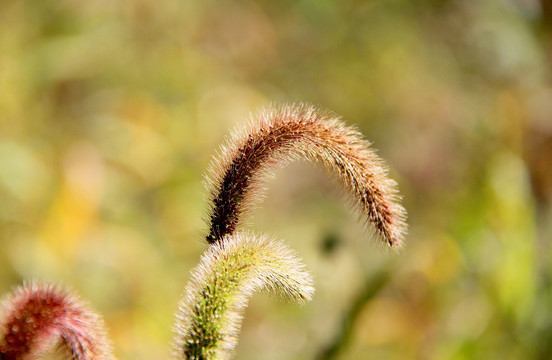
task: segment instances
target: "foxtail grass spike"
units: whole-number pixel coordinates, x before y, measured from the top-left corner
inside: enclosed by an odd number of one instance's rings
[[[199,264],[192,272],[192,276],[178,310],[174,350],[176,358],[191,360],[227,360],[236,344],[244,310],[252,293],[258,289],[265,288],[301,303],[311,299],[314,290],[311,277],[300,262],[284,244],[248,234],[237,233],[226,237],[211,246],[203,256]]]
[[[396,183],[387,176],[387,169],[381,160],[357,131],[344,125],[336,115],[321,111],[311,106],[299,104],[260,111],[249,127],[237,129],[223,148],[219,157],[212,163],[207,182],[211,190],[210,230],[206,238],[209,243],[215,243],[236,230],[247,213],[259,202],[263,187],[263,180],[277,167],[299,157],[322,163],[335,172],[349,193],[360,216],[366,223],[370,223],[380,239],[391,247],[400,247],[406,229],[406,214],[398,199]]]
[[[113,359],[110,345],[106,338],[103,323],[100,317],[87,309],[85,305],[78,299],[53,285],[43,285],[32,283],[20,287],[4,300],[0,322],[0,360],[27,360],[36,359],[50,351],[65,354],[67,359],[82,360],[104,360]]]

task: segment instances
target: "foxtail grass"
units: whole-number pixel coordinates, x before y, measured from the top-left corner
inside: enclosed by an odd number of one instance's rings
[[[88,306],[75,296],[70,294],[56,285],[32,283],[21,286],[17,289],[3,301],[3,311],[0,323],[0,360],[29,360],[36,359],[48,352],[54,351],[70,359],[81,360],[106,360],[113,359],[110,344],[106,337],[102,319],[88,308]]]
[[[336,114],[322,111],[312,106],[297,104],[262,110],[254,117],[248,126],[238,127],[221,150],[218,157],[212,162],[207,180],[211,195],[210,199],[209,232],[205,239],[212,244],[233,233],[242,224],[243,220],[260,200],[263,193],[263,181],[273,173],[274,169],[296,158],[302,158],[323,164],[335,174],[349,194],[362,220],[371,226],[379,239],[391,247],[399,247],[402,243],[406,229],[405,209],[400,205],[395,181],[387,176],[388,171],[382,160],[378,157],[360,133],[344,124]]]
[[[314,291],[311,277],[294,253],[282,243],[249,234],[236,233],[228,236],[210,247],[202,257],[200,263],[192,272],[192,277],[178,310],[174,350],[177,358],[193,360],[217,360],[228,359],[237,341],[244,311],[252,294],[259,289],[266,289],[300,303],[310,300]]]
[[[333,113],[321,111],[312,106],[297,104],[262,110],[249,124],[236,130],[213,162],[208,177],[210,200],[209,230],[206,239],[210,246],[194,269],[177,312],[173,347],[175,358],[191,360],[228,360],[237,342],[244,311],[254,291],[265,289],[300,303],[310,300],[314,291],[311,277],[294,253],[281,242],[238,230],[250,211],[261,199],[265,179],[277,168],[296,158],[302,158],[323,164],[334,173],[348,193],[363,222],[368,225],[382,242],[393,248],[401,247],[406,229],[406,213],[399,201],[396,183],[388,177],[388,169],[360,133],[346,125]],[[0,316],[0,360],[34,360],[52,351],[74,360],[113,360],[110,344],[106,337],[102,319],[75,296],[55,285],[31,283],[18,288],[3,301]]]

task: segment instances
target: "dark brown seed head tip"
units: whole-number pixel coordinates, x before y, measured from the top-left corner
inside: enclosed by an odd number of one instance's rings
[[[214,234],[212,232],[210,233],[206,236],[206,241],[210,244],[212,244],[216,242],[216,238]]]

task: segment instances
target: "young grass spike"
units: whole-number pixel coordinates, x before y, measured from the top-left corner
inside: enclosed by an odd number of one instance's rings
[[[350,194],[361,217],[366,223],[371,223],[378,237],[391,247],[400,247],[406,230],[405,211],[398,201],[396,183],[387,176],[387,170],[382,161],[369,146],[369,142],[363,139],[360,133],[344,125],[336,115],[321,111],[311,106],[299,104],[261,111],[248,128],[237,130],[222,149],[219,158],[212,163],[208,179],[211,189],[211,210],[209,219],[210,227],[206,240],[210,243],[215,243],[236,230],[244,217],[260,199],[263,180],[276,167],[298,157],[320,162],[335,172]]]
[[[225,237],[211,246],[203,256],[200,263],[192,272],[192,277],[178,310],[174,350],[177,358],[192,360],[219,360],[228,359],[231,351],[236,344],[244,310],[252,293],[258,289],[263,288],[276,292],[300,303],[311,299],[314,290],[311,277],[291,251],[281,242],[270,241],[263,237],[237,233]]]
[[[107,340],[101,318],[88,310],[84,304],[77,298],[64,292],[58,287],[51,285],[41,285],[33,283],[20,287],[2,303],[4,311],[0,323],[0,360],[29,360],[38,358],[48,351],[56,350],[65,354],[68,358],[76,360],[105,360],[112,359],[110,344]]]

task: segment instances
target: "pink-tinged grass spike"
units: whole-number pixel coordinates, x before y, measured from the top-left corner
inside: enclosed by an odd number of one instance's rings
[[[2,308],[2,316],[0,320],[0,360],[27,360],[36,359],[50,351],[64,352],[68,358],[78,360],[104,360],[113,359],[111,348],[106,337],[102,319],[91,311],[77,298],[65,292],[56,286],[31,283],[18,288],[4,300]]]
[[[212,244],[235,231],[247,213],[259,202],[263,187],[263,181],[273,169],[298,157],[322,163],[336,174],[350,194],[351,198],[363,221],[372,224],[372,228],[380,239],[391,247],[400,247],[406,231],[406,212],[400,204],[395,182],[387,176],[387,169],[381,160],[370,147],[370,143],[363,139],[362,135],[355,130],[344,125],[337,115],[321,111],[311,106],[297,104],[261,111],[248,127],[238,128],[229,141],[222,149],[220,157],[212,163],[208,179],[211,190],[211,207],[209,219],[210,227],[206,240]]]

